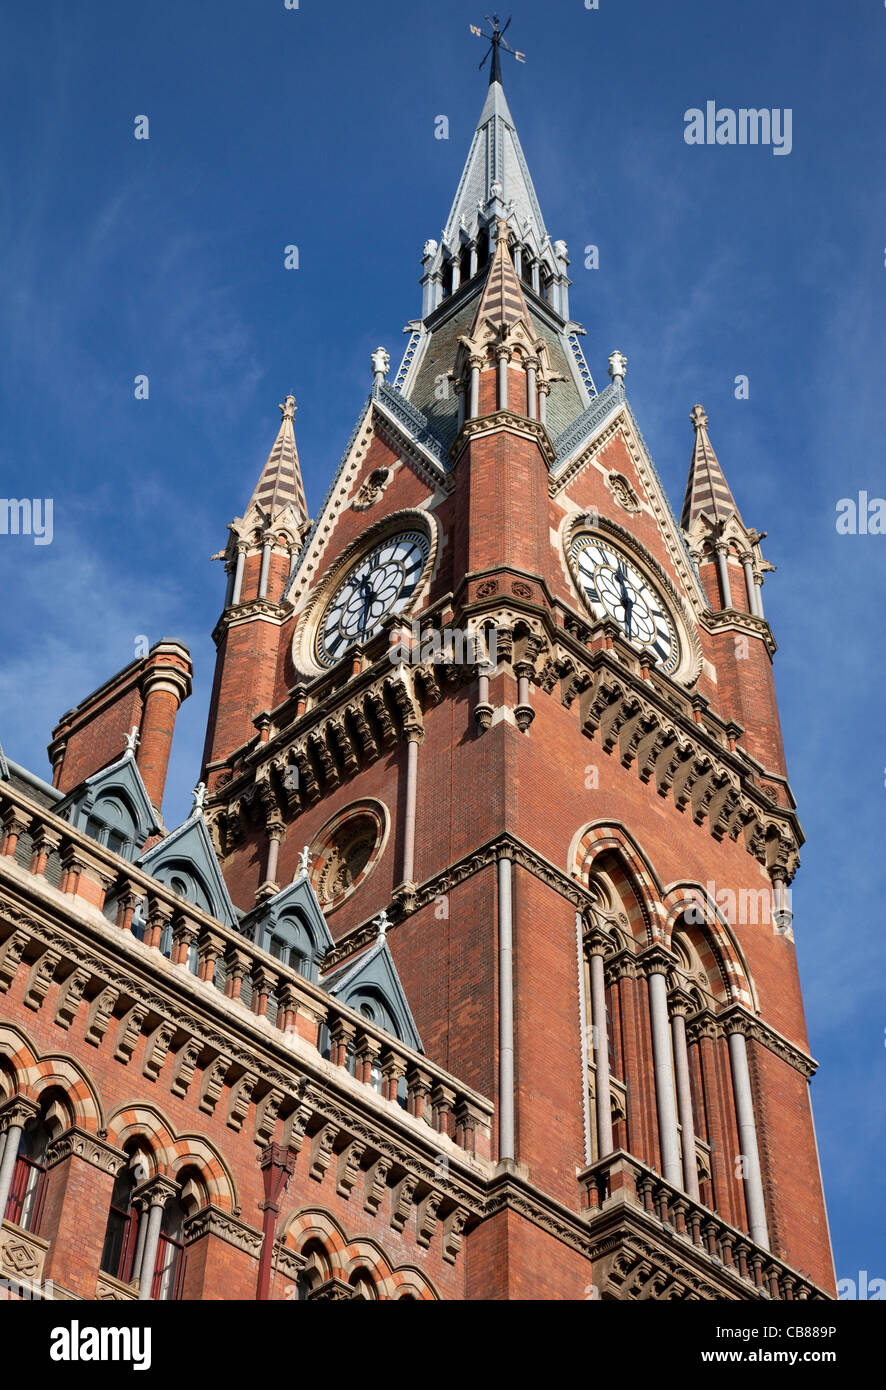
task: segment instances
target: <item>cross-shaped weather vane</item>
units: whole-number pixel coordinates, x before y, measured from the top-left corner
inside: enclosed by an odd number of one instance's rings
[[[502,30],[499,26],[499,18],[497,14],[485,17],[492,26],[492,34],[485,34],[480,26],[469,25],[471,33],[490,41],[490,48],[479,66],[481,70],[492,53],[492,63],[490,75],[490,83],[502,81],[501,72],[500,51],[502,47],[519,62],[526,62],[526,55],[520,51],[514,49],[505,41],[504,35],[513,20],[509,17]]]

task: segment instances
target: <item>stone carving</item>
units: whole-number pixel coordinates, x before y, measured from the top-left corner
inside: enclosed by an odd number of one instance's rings
[[[378,501],[393,478],[393,469],[384,467],[373,470],[361,485],[352,504],[353,509],[359,511],[366,511]]]
[[[624,475],[612,469],[607,476],[606,485],[617,503],[625,510],[632,514],[641,511],[641,505],[636,493],[629,481]]]

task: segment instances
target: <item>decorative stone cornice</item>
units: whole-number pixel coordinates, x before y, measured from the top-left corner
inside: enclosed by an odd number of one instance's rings
[[[721,609],[723,610],[709,611],[699,618],[700,625],[712,634],[718,634],[727,631],[738,631],[762,640],[770,657],[773,658],[778,648],[767,620],[734,608]]]
[[[506,409],[496,411],[488,415],[469,419],[464,424],[451,448],[449,457],[454,467],[467,445],[475,440],[506,429],[512,433],[535,442],[543,456],[549,469],[553,467],[556,455],[545,426],[538,421]]]
[[[127,1155],[121,1150],[77,1125],[73,1125],[49,1145],[47,1167],[53,1167],[70,1158],[77,1157],[114,1177],[127,1162]]]
[[[255,1228],[238,1218],[212,1205],[208,1205],[186,1220],[184,1228],[186,1244],[190,1245],[207,1236],[213,1236],[256,1259],[259,1258],[263,1238],[261,1230]]]

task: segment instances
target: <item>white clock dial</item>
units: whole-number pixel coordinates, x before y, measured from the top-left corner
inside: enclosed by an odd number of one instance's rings
[[[320,620],[315,643],[317,659],[324,665],[333,665],[353,647],[371,640],[381,629],[387,618],[400,612],[407,606],[419,583],[429,555],[429,540],[419,531],[396,534],[380,544],[358,562],[335,591]]]
[[[608,616],[614,620],[631,643],[638,648],[648,648],[654,651],[663,669],[670,674],[680,661],[680,648],[676,628],[666,604],[641,571],[620,551],[592,536],[582,535],[572,542],[572,557],[586,601],[597,618]]]

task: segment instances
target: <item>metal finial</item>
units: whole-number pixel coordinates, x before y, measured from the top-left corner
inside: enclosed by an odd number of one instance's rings
[[[501,85],[502,77],[500,51],[502,47],[519,62],[526,62],[526,55],[522,52],[514,49],[505,41],[504,36],[512,21],[510,17],[505,24],[503,30],[500,26],[498,14],[485,17],[492,27],[492,34],[485,34],[480,26],[470,25],[470,31],[477,36],[488,39],[490,43],[490,47],[479,66],[481,70],[492,54],[492,61],[490,72],[490,85],[497,82]]]

